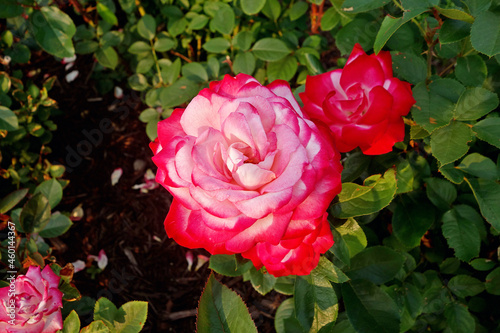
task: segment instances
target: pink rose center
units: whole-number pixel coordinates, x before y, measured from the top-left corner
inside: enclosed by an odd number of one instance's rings
[[[354,122],[365,115],[370,105],[367,97],[369,93],[368,87],[366,87],[360,83],[356,83],[345,90],[342,89],[334,90],[328,94],[325,100],[325,103],[332,108],[345,115],[345,118],[349,119],[349,121]]]

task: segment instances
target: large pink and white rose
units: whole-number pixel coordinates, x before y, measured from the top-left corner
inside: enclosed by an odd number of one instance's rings
[[[393,77],[391,54],[385,50],[375,54],[367,55],[359,44],[356,44],[343,69],[337,69],[323,74],[307,77],[304,92],[299,95],[304,104],[304,111],[311,119],[320,121],[328,126],[335,140],[335,144],[340,152],[348,152],[359,146],[364,153],[370,155],[382,154],[391,151],[394,143],[404,140],[405,131],[403,118],[409,111],[415,101],[412,95],[410,84]]]
[[[287,83],[277,80],[265,87],[251,76],[240,74],[235,77],[226,75],[222,81],[213,82],[189,103],[186,109],[176,109],[169,118],[159,123],[157,140],[150,145],[154,152],[153,162],[158,166],[156,180],[172,194],[174,199],[165,221],[167,235],[181,245],[190,248],[203,248],[214,254],[239,254],[252,260],[257,269],[265,265],[269,273],[277,276],[295,274],[306,275],[317,265],[320,256],[334,244],[326,215],[326,208],[341,189],[339,154],[311,120],[305,119]]]
[[[39,266],[30,266],[26,275],[19,275],[11,286],[0,288],[0,332],[13,333],[29,332],[32,333],[53,333],[63,328],[63,324],[61,312],[63,294],[58,288],[60,277],[55,274],[48,265],[41,271]]]

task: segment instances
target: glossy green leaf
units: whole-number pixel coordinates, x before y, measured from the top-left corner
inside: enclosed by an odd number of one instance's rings
[[[460,163],[456,168],[474,176],[486,179],[495,180],[499,178],[497,167],[494,162],[490,159],[478,153],[473,153],[466,156]]]
[[[244,264],[238,264],[237,260],[234,255],[224,255],[213,255],[210,257],[209,268],[220,274],[228,276],[240,276],[253,267],[252,263],[249,261]]]
[[[141,331],[143,327],[146,322],[148,311],[148,303],[144,301],[131,301],[122,305],[118,310],[115,316],[114,321],[114,327],[117,333],[137,333]]]
[[[266,0],[266,3],[261,12],[271,20],[273,21],[277,21],[281,13],[281,6],[279,1],[277,0]]]
[[[427,71],[426,63],[423,58],[412,53],[395,53],[392,57],[394,71],[396,75],[404,80],[414,84],[424,81],[426,79]]]
[[[463,21],[469,23],[473,23],[474,21],[474,17],[468,13],[460,9],[456,8],[447,8],[435,7],[436,10],[442,15],[451,19]]]
[[[482,120],[475,124],[472,129],[476,134],[479,139],[483,140],[496,147],[500,149],[500,118],[495,118],[491,117]]]
[[[354,218],[349,218],[344,224],[336,228],[336,230],[342,237],[348,249],[349,254],[351,258],[365,249],[367,245],[367,241],[366,236],[363,230],[359,225]]]
[[[453,121],[448,125],[438,129],[431,134],[431,143],[432,153],[439,162],[444,165],[454,161],[466,154],[469,149],[468,143],[472,140],[472,129],[466,124],[461,122]]]
[[[366,280],[357,280],[342,284],[342,293],[346,310],[350,323],[358,333],[390,333],[399,332],[401,318],[398,307],[394,301],[389,295],[374,284]]]
[[[473,258],[479,256],[480,244],[481,241],[478,229],[474,223],[468,218],[476,212],[470,206],[462,205],[456,205],[444,214],[442,218],[443,223],[442,228],[443,234],[451,248],[455,250],[455,256],[461,260],[468,262]]]
[[[467,333],[474,332],[476,326],[475,321],[465,305],[458,303],[454,302],[447,305],[444,310],[444,315],[447,320],[447,325],[451,333]]]
[[[72,38],[76,31],[76,28],[71,18],[56,6],[44,6],[30,15],[29,22],[30,31],[37,42],[45,51],[53,55],[61,58],[74,56],[75,50],[72,42]]]
[[[299,1],[299,2],[294,3],[290,10],[289,15],[291,21],[294,21],[303,16],[307,11],[309,7],[307,3],[303,1]],[[326,15],[326,12],[323,14]]]
[[[103,2],[98,1],[96,7],[97,11],[99,15],[103,20],[112,25],[118,25],[118,20],[116,16],[110,8],[106,6]]]
[[[244,13],[248,15],[254,15],[260,12],[263,8],[266,3],[266,0],[241,0],[241,7]]]
[[[272,275],[267,273],[268,272],[264,273],[260,270],[256,270],[253,266],[248,270],[243,275],[245,281],[251,280],[250,281],[255,290],[261,294],[261,295],[265,295],[271,291],[274,287],[276,283],[277,278]]]
[[[349,277],[341,270],[325,257],[320,257],[318,265],[314,270],[315,274],[320,275],[326,277],[330,281],[334,283],[342,283],[348,281]]]
[[[298,68],[298,64],[297,59],[293,56],[287,56],[279,61],[271,62],[269,63],[267,68],[268,80],[270,82],[279,79],[287,81],[291,80],[295,74]]]
[[[254,72],[255,68],[256,62],[255,58],[251,52],[245,52],[241,53],[238,53],[235,58],[233,65],[233,69],[236,75],[237,74],[242,73],[250,75]]]
[[[474,23],[471,29],[471,42],[474,49],[490,57],[500,53],[500,14],[489,11],[483,11],[477,15]]]
[[[197,321],[196,325],[198,333],[217,332],[242,332],[240,333],[258,332],[252,320],[247,308],[241,298],[233,291],[223,285],[215,279],[214,274],[211,274],[208,280],[199,302]]]
[[[493,260],[489,259],[482,258],[478,258],[471,261],[470,264],[475,270],[482,271],[488,271],[492,269],[496,266],[496,264]]]
[[[278,308],[275,315],[275,319],[274,323],[275,327],[277,333],[288,333],[285,329],[285,325],[284,321],[288,318],[292,317],[294,314],[295,308],[294,304],[294,299],[292,298],[288,298],[283,301]]]
[[[43,182],[36,187],[34,194],[38,193],[42,193],[49,201],[50,207],[52,208],[56,207],[59,202],[61,201],[63,193],[63,189],[59,182],[55,179],[51,179]]]
[[[96,53],[95,55],[97,59],[101,65],[108,68],[113,69],[118,65],[118,55],[116,51],[112,47],[109,47],[105,48],[99,48]]]
[[[191,62],[193,63],[188,63],[183,66],[182,67],[181,71],[182,75],[183,76],[191,81],[196,82],[207,82],[208,80],[208,74],[205,68],[200,63],[196,62]]]
[[[232,42],[235,48],[240,50],[245,51],[249,50],[254,39],[253,34],[249,31],[241,31],[233,38]]]
[[[137,91],[143,91],[148,88],[149,84],[146,78],[143,74],[134,74],[130,76],[129,76],[127,80],[131,88]]]
[[[80,332],[80,325],[81,325],[79,317],[75,310],[72,310],[69,315],[65,318],[63,325],[62,333],[76,333]]]
[[[368,52],[373,46],[376,35],[379,29],[379,24],[372,20],[367,19],[364,15],[363,17],[358,17],[346,24],[337,32],[335,36],[337,48],[340,50],[342,55],[346,55],[350,54],[355,44],[358,43],[362,46],[365,52]]]
[[[5,0],[0,7],[0,18],[13,18],[20,15],[24,12],[24,10],[23,6],[21,6],[19,2],[15,0]]]
[[[118,0],[119,3],[122,9],[128,14],[132,13],[135,10],[136,6],[135,0]]]
[[[428,198],[434,205],[442,210],[448,210],[457,197],[457,191],[454,185],[447,181],[442,179],[436,178],[427,178],[426,181],[426,193]]]
[[[435,209],[427,201],[415,202],[405,196],[401,196],[395,201],[396,205],[392,217],[392,226],[394,234],[407,248],[412,248],[420,245],[421,239],[422,237],[432,225],[435,220]]]
[[[385,5],[391,2],[390,0],[345,0],[343,4],[342,5],[342,10],[349,13],[356,13],[369,11]]]
[[[7,212],[13,208],[25,197],[28,192],[28,189],[24,188],[12,192],[0,200],[0,214],[3,214]]]
[[[102,320],[109,328],[110,326],[114,332],[114,325],[115,317],[117,321],[124,321],[124,316],[126,314],[122,311],[118,311],[117,307],[109,300],[104,297],[100,297],[96,302],[94,308],[94,315],[93,319],[96,321]]]
[[[479,179],[473,178],[469,179],[465,178],[466,182],[469,184],[479,205],[480,211],[483,216],[495,229],[500,231],[500,205],[498,204],[500,201],[500,184],[494,181],[486,179],[478,178]]]
[[[455,167],[453,163],[452,163],[439,167],[439,172],[448,180],[453,183],[457,184],[461,184],[463,181],[465,176],[463,172]]]
[[[98,320],[100,321],[94,321],[90,324],[82,329],[80,332],[81,333],[106,333],[111,332],[109,328],[103,323],[105,322]]]
[[[408,160],[403,160],[397,164],[396,174],[397,184],[397,189],[396,193],[398,194],[405,193],[409,192],[413,190],[415,181],[413,169],[410,164]],[[344,164],[345,166],[345,161]]]
[[[142,37],[148,40],[152,40],[155,37],[156,33],[156,22],[153,16],[146,14],[138,21],[137,26],[137,31],[141,37]]]
[[[229,5],[225,4],[221,4],[220,8],[215,14],[215,15],[211,21],[210,26],[217,31],[223,34],[230,34],[233,30],[235,23],[235,15],[233,9]]]
[[[329,7],[324,13],[321,19],[321,29],[324,31],[329,31],[336,27],[339,23],[341,18],[340,15],[335,7]]]
[[[412,19],[423,13],[427,9],[423,8],[418,10],[406,11],[404,12],[402,17],[396,18],[389,15],[385,16],[375,39],[374,46],[374,52],[379,53],[390,38],[400,27]]]
[[[188,29],[193,30],[200,30],[204,28],[209,21],[209,17],[205,16],[207,15],[199,14],[201,15],[197,15],[193,18],[192,19],[188,26]]]
[[[284,42],[279,39],[275,38],[264,38],[257,41],[254,45],[252,49],[254,55],[258,58],[262,60],[269,61],[277,61],[282,59],[292,52],[289,49]]]
[[[330,282],[325,276],[318,274],[313,271],[310,275],[297,277],[295,284],[294,298],[295,304],[295,313],[298,320],[303,328],[308,329],[317,333],[320,329],[336,319],[338,312],[338,303],[336,294]]]
[[[149,52],[151,52],[151,46],[147,43],[143,41],[136,41],[128,48],[128,52],[134,54],[139,54]]]
[[[351,182],[355,180],[366,170],[370,163],[372,159],[368,156],[364,154],[360,151],[355,151],[347,155],[343,162],[344,167],[341,174],[342,178],[342,183]]]
[[[370,214],[379,211],[388,205],[393,199],[397,189],[395,173],[395,169],[388,169],[383,176],[379,175],[374,175],[365,179],[363,186],[353,183],[344,183],[342,190],[338,197],[340,201],[333,205],[333,215],[339,218],[345,218]]]
[[[37,193],[31,197],[23,208],[20,217],[19,221],[23,229],[26,233],[38,232],[42,230],[46,226],[50,219],[51,214],[49,202],[47,198],[41,193]]]
[[[350,260],[351,256],[349,252],[349,249],[346,242],[343,238],[341,234],[334,228],[332,228],[332,232],[334,240],[335,240],[330,252],[333,253],[338,260],[345,265],[349,266],[350,264]],[[364,239],[366,243],[366,236]]]
[[[475,86],[479,87],[482,86],[487,76],[487,68],[485,63],[482,58],[478,55],[472,55],[465,57],[459,57],[457,60],[457,64],[455,68],[455,75],[464,85],[469,86]]]
[[[405,260],[402,255],[387,247],[383,246],[374,246],[365,249],[352,258],[350,268],[345,272],[352,280],[359,279],[365,279],[377,284],[382,284],[392,280],[403,266]]]
[[[163,108],[170,108],[178,106],[186,102],[195,96],[199,91],[199,86],[190,80],[183,77],[170,86],[166,87],[160,88],[159,95],[159,99],[160,103]]]
[[[449,99],[436,92],[433,88],[433,83],[427,88],[424,82],[422,82],[413,87],[413,96],[416,101],[415,105],[412,109],[412,115],[414,120],[427,131],[431,133],[435,130],[448,124],[453,117],[454,103]]]
[[[4,130],[11,131],[17,130],[19,126],[18,121],[18,119],[15,113],[11,110],[6,107],[2,106],[0,106],[0,130]]]
[[[471,24],[463,21],[455,20],[451,19],[449,20],[445,20],[439,32],[439,39],[440,43],[444,44],[453,43],[461,40],[465,38],[470,35]]]
[[[215,53],[220,53],[224,52],[231,46],[230,42],[226,39],[221,37],[217,37],[212,39],[211,39],[205,43],[204,43],[202,47],[208,52]]]
[[[448,287],[457,297],[464,298],[470,296],[474,296],[480,293],[484,290],[484,283],[476,278],[472,277],[468,275],[456,275],[449,280]]]
[[[500,296],[500,267],[498,267],[495,269],[486,276],[485,284],[485,288],[487,292],[493,295],[497,295]]]
[[[480,87],[473,88],[469,88],[461,95],[454,111],[454,118],[458,120],[475,120],[487,114],[499,106],[499,98],[495,93]]]
[[[53,213],[48,223],[39,233],[40,236],[47,238],[57,237],[63,234],[69,230],[73,223],[66,215],[59,213]]]

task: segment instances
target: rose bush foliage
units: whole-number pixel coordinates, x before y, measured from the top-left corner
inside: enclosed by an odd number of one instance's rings
[[[348,152],[359,146],[364,154],[371,155],[383,154],[391,151],[394,143],[403,141],[405,133],[403,116],[407,115],[415,101],[412,96],[410,84],[393,77],[391,54],[387,51],[382,51],[377,54],[367,55],[359,44],[356,44],[344,68],[335,70],[315,76],[308,76],[305,86],[305,91],[300,96],[304,104],[304,112],[313,119],[327,125],[331,131],[337,147],[340,152]]]
[[[13,298],[9,297],[10,287],[5,287],[0,289],[0,331],[8,333],[19,333],[23,332],[38,333],[53,333],[63,328],[63,324],[61,312],[63,294],[58,288],[60,277],[55,274],[48,265],[42,270],[37,266],[30,266],[26,274],[18,276],[15,281],[15,295]],[[12,298],[15,306],[15,314],[14,325],[11,325],[12,319],[9,314],[9,303]]]
[[[157,140],[150,145],[154,152],[153,161],[158,167],[156,180],[172,193],[174,199],[165,222],[166,233],[181,245],[190,248],[203,248],[214,254],[239,254],[251,260],[257,268],[265,266],[270,274],[277,276],[293,274],[306,275],[318,264],[319,254],[326,251],[334,244],[325,211],[341,188],[339,154],[313,122],[304,118],[287,82],[278,80],[264,87],[251,76],[240,74],[235,77],[227,76],[221,81],[211,83],[209,88],[202,90],[185,109],[176,109],[169,118],[159,123]]]

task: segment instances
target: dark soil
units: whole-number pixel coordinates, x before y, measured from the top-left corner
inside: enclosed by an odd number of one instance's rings
[[[74,69],[79,69],[80,75],[74,82],[68,83],[63,79],[66,73],[64,66],[47,57],[36,65],[48,69],[50,75],[56,75],[60,78],[49,95],[57,101],[63,115],[53,118],[59,126],[51,143],[52,150],[51,161],[65,165],[68,169],[65,178],[71,181],[65,190],[60,210],[71,211],[80,204],[85,214],[64,236],[47,240],[54,249],[54,254],[61,266],[79,259],[85,261],[88,255],[96,255],[103,248],[109,259],[109,265],[94,278],[84,270],[74,274],[74,283],[83,295],[96,299],[103,296],[111,300],[118,306],[130,300],[143,300],[149,302],[148,319],[142,332],[194,332],[196,328],[196,308],[205,283],[210,273],[207,263],[197,271],[187,269],[186,253],[188,249],[183,248],[167,237],[163,227],[163,221],[168,211],[171,200],[170,194],[162,187],[143,193],[131,187],[143,182],[143,175],[148,168],[157,171],[152,161],[144,124],[137,119],[143,107],[139,94],[125,89],[124,97],[116,99],[112,93],[102,97],[95,90],[96,83],[89,76],[92,70],[93,61],[91,57],[78,57]],[[241,295],[247,305],[260,332],[274,332],[273,317],[277,307],[285,297],[273,292],[264,297],[257,293],[248,282],[244,282],[239,278],[222,278],[223,282]],[[111,185],[111,174],[115,168],[123,168],[123,175],[115,186]],[[82,317],[82,326],[87,324],[93,319],[90,312]],[[210,255],[202,250],[192,250],[196,261],[197,254]]]

